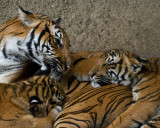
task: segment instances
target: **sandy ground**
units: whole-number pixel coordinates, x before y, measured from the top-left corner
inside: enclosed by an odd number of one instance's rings
[[[110,49],[123,49],[131,51],[137,53],[142,56],[147,57],[160,57],[160,0],[0,0],[0,23],[1,25],[10,18],[18,15],[18,10],[17,12],[18,5],[31,12],[36,13],[42,13],[51,16],[55,20],[60,17],[62,18],[61,26],[65,29],[71,41],[72,51],[102,51]]]

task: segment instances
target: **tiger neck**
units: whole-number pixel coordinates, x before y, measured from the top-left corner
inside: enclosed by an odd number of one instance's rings
[[[0,46],[1,46],[0,59],[1,57],[0,61],[6,60],[7,61],[20,61],[24,60],[24,56],[25,56],[23,52],[21,51],[20,50],[18,46],[20,45],[18,44],[21,44],[25,38],[26,37],[19,37],[18,35],[16,36],[11,35],[7,35],[2,38]]]

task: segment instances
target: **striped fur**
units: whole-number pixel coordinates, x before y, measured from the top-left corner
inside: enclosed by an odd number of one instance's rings
[[[108,128],[126,128],[151,127],[149,126],[157,128],[160,127],[160,120],[159,115],[160,111],[160,72],[159,68],[160,66],[160,62],[158,58],[149,59],[145,59],[138,56],[129,52],[120,50],[112,50],[104,53],[101,57],[98,64],[94,67],[92,69],[89,74],[92,82],[92,86],[95,87],[104,86],[110,84],[121,84],[121,85],[130,87],[132,89],[133,101],[134,103],[128,107],[128,109],[118,116]]]
[[[104,128],[110,124],[111,124],[114,119],[121,113],[125,111],[131,103],[132,101],[132,96],[131,92],[129,88],[118,85],[110,84],[112,85],[105,86],[101,88],[96,88],[96,89],[92,87],[90,82],[80,82],[83,78],[87,79],[88,75],[88,73],[97,62],[102,53],[103,52],[77,52],[79,53],[72,54],[73,66],[71,70],[62,77],[60,85],[64,90],[68,97],[64,106],[63,110],[58,116],[55,122],[53,127],[56,128]],[[79,80],[76,79],[78,78]]]
[[[33,77],[28,80],[15,83],[7,84],[0,84],[0,127],[3,128],[51,128],[54,121],[56,117],[61,110],[66,96],[63,90],[59,87],[57,85],[53,80],[53,78],[49,76],[35,76]]]
[[[60,79],[62,73],[65,69],[65,67],[70,67],[71,65],[71,61],[69,49],[70,43],[69,39],[67,35],[63,29],[59,26],[59,20],[55,21],[51,20],[52,19],[47,16],[42,14],[33,14],[29,12],[24,10],[23,8],[19,7],[19,17],[12,18],[3,25],[0,28],[0,66],[3,67],[3,66],[7,69],[5,72],[0,70],[0,82],[3,82],[8,83],[13,81],[7,80],[5,78],[6,74],[5,76],[6,71],[8,74],[6,75],[14,76],[11,74],[16,74],[16,69],[19,70],[19,66],[20,64],[23,68],[25,64],[29,61],[37,63],[40,67],[39,75],[43,71],[47,71],[51,68],[53,72],[53,77],[58,80]],[[12,68],[11,68],[13,64],[14,65],[16,65]],[[17,64],[17,68],[15,68],[16,66]]]

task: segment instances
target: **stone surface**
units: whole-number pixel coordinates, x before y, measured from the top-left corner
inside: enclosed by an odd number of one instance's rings
[[[61,26],[65,29],[71,41],[71,46],[73,51],[102,51],[112,49],[123,49],[137,53],[142,56],[147,57],[160,57],[160,0],[0,0],[0,25],[1,25],[10,18],[18,15],[18,10],[17,12],[18,5],[31,12],[36,13],[42,13],[50,16],[55,20],[60,17],[62,18]]]

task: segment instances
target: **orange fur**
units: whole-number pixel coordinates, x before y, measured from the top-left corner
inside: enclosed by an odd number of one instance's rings
[[[14,128],[29,128],[27,127],[34,128],[51,128],[54,121],[56,117],[61,110],[66,96],[62,89],[58,87],[58,85],[54,82],[52,77],[48,76],[34,76],[34,77],[29,79],[29,80],[17,82],[18,83],[4,84],[0,84],[0,127],[7,128],[13,127]]]

